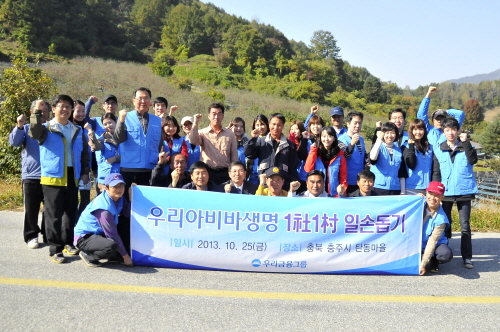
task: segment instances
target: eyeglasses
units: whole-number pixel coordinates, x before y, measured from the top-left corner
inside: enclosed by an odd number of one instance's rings
[[[242,174],[246,171],[242,169],[238,169],[236,170],[231,170],[231,173],[236,174]]]
[[[389,119],[394,120],[404,120],[404,118],[402,117],[392,117]]]
[[[133,98],[136,100],[145,102],[143,101],[149,101],[152,99],[145,97],[147,98],[141,98],[143,97],[139,98]]]

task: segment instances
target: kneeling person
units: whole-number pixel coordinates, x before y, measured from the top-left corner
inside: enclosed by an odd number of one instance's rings
[[[307,187],[307,191],[297,194],[296,195],[296,191],[300,186],[300,181],[295,181],[290,184],[290,190],[287,197],[308,197],[312,198],[323,197],[331,197],[331,195],[324,191],[325,185],[325,176],[323,172],[318,170],[313,170],[308,173],[306,183]]]
[[[75,237],[74,243],[80,251],[80,256],[86,264],[92,267],[96,267],[102,264],[98,260],[106,260],[112,257],[118,252],[123,258],[124,264],[128,266],[133,266],[132,261],[125,248],[117,230],[118,216],[121,212],[124,202],[123,196],[125,189],[125,183],[122,176],[117,173],[111,173],[104,179],[105,190],[90,203],[82,213],[74,230]]]
[[[422,238],[422,249],[423,253],[420,268],[420,275],[424,275],[429,264],[430,271],[436,273],[439,269],[439,264],[446,263],[452,260],[453,256],[452,250],[448,246],[448,239],[445,235],[446,228],[450,226],[448,219],[441,205],[441,203],[444,197],[445,187],[442,183],[434,181],[430,182],[426,192],[426,204],[424,208],[424,212]]]
[[[208,167],[205,163],[201,161],[197,161],[191,165],[190,169],[191,177],[192,182],[187,184],[182,187],[182,189],[198,190],[203,191],[224,192],[222,188],[218,185],[211,181],[209,181],[209,176]]]

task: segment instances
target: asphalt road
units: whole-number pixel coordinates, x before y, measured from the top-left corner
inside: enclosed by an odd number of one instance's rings
[[[68,264],[53,264],[48,255],[48,248],[28,249],[22,239],[22,213],[0,211],[0,331],[227,331],[323,331],[357,329],[376,331],[451,331],[496,331],[500,323],[500,233],[477,233],[473,235],[475,269],[469,271],[463,267],[459,252],[458,233],[451,242],[455,257],[452,262],[441,266],[440,273],[423,276],[366,276],[310,275],[222,272],[135,267],[129,268],[114,263],[100,268],[88,268],[78,257],[71,257]]]

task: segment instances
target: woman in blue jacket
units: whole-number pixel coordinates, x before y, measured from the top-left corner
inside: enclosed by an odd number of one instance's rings
[[[407,167],[408,177],[405,182],[406,194],[414,195],[417,194],[425,194],[426,189],[431,181],[433,156],[432,147],[429,142],[427,136],[426,124],[421,119],[416,119],[410,122],[408,132],[409,140],[403,144],[405,148],[403,151],[404,160]]]
[[[179,135],[180,127],[175,117],[171,116],[165,116],[163,122],[162,127],[163,135],[163,142],[162,144],[163,152],[169,152],[167,159],[166,165],[164,168],[164,175],[168,174],[170,170],[170,156],[179,153],[183,154],[189,162],[189,155],[186,141]]]
[[[112,173],[120,173],[120,162],[121,158],[118,145],[114,139],[113,135],[116,127],[116,116],[112,113],[105,113],[100,119],[103,127],[105,131],[102,135],[97,137],[91,126],[87,123],[85,127],[88,131],[89,145],[95,153],[98,166],[98,176],[97,180],[100,191],[104,190],[104,180],[106,176]]]
[[[386,122],[376,134],[377,138],[370,152],[370,157],[371,165],[370,169],[375,175],[374,191],[379,195],[397,195],[405,193],[405,187],[406,167],[404,163],[402,151],[396,144],[399,138],[399,130],[392,122]]]
[[[259,137],[265,137],[269,132],[269,122],[266,116],[262,114],[258,114],[255,118],[252,125],[252,131],[258,129],[260,134]],[[260,182],[259,177],[258,167],[259,163],[259,158],[253,159],[247,158],[248,181],[254,184],[259,185]]]

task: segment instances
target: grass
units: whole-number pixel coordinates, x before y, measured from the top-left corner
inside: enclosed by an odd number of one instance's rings
[[[0,179],[0,210],[23,211],[23,205],[22,184],[21,180],[17,178],[11,178],[7,179]]]

